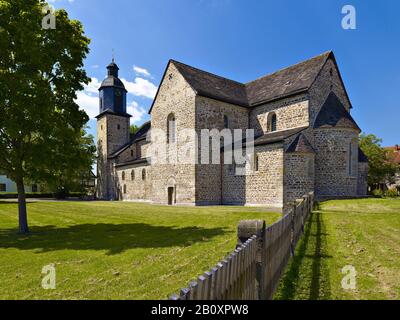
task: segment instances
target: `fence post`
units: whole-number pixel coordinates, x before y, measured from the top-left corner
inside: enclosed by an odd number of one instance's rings
[[[237,247],[242,245],[250,238],[254,235],[256,235],[257,246],[256,263],[256,288],[258,297],[257,298],[258,300],[262,299],[266,296],[265,289],[265,280],[264,282],[266,264],[265,257],[265,237],[264,239],[265,231],[265,220],[241,220],[238,226],[238,238]]]

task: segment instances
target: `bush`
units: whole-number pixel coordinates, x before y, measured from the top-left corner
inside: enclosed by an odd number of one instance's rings
[[[372,191],[372,195],[375,197],[380,198],[383,196],[383,191],[380,189],[376,189]]]
[[[385,197],[397,197],[399,195],[397,189],[395,188],[390,188],[392,189],[388,189],[385,193]]]

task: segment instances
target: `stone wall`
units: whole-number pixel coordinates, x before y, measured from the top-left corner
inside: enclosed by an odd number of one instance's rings
[[[284,130],[298,127],[307,126],[309,125],[308,104],[309,104],[307,95],[303,94],[261,105],[252,109],[249,116],[249,123],[250,127],[255,129],[255,134],[259,135],[267,132],[267,119],[270,112],[274,112],[277,117],[277,130]]]
[[[98,150],[97,173],[98,180],[97,185],[97,196],[101,199],[110,200],[115,198],[115,193],[112,172],[113,163],[107,157],[129,141],[129,118],[110,114],[105,114],[97,120],[97,138]]]
[[[117,198],[120,200],[149,201],[151,195],[152,181],[152,177],[151,166],[147,165],[133,165],[129,166],[119,167],[115,168],[116,182]],[[122,177],[124,172],[124,178]]]
[[[237,175],[235,170],[236,166],[232,165],[224,165],[223,170],[223,204],[250,205],[259,205],[271,207],[282,208],[283,204],[283,184],[284,158],[283,143],[276,143],[274,144],[259,146],[255,147],[255,153],[258,158],[258,168],[257,172],[254,166],[248,162],[245,168],[245,175]],[[239,168],[244,166],[238,165]]]
[[[153,174],[151,199],[153,202],[167,204],[168,202],[168,187],[174,187],[176,195],[176,204],[195,204],[195,154],[190,154],[188,158],[192,158],[192,164],[178,164],[174,163],[174,159],[178,156],[177,151],[188,145],[186,139],[180,139],[180,133],[183,129],[190,128],[195,128],[195,93],[171,62],[162,82],[151,113],[152,121],[151,136],[152,142],[148,149],[148,154],[156,153],[158,158],[164,157],[170,160],[168,164],[158,162],[152,164],[152,170]],[[172,113],[175,115],[177,136],[178,138],[176,143],[170,143],[167,148],[163,149],[158,146],[166,139],[167,127],[167,117]],[[196,141],[190,143],[192,151],[196,150]],[[163,132],[163,136],[158,135],[156,131]]]
[[[284,203],[294,202],[296,199],[300,199],[306,194],[314,190],[314,176],[315,168],[314,164],[315,160],[315,155],[312,153],[305,153],[295,152],[293,153],[286,153],[285,156],[284,188]]]
[[[248,127],[248,109],[227,103],[200,96],[196,98],[196,131],[199,139],[198,148],[198,164],[196,167],[196,204],[200,205],[221,204],[222,198],[221,189],[222,191],[221,180],[221,164],[211,164],[211,142],[210,145],[210,164],[205,164],[201,163],[201,129],[216,129],[220,131],[224,129],[224,115],[228,120],[228,125],[229,129],[243,129],[243,135]],[[222,139],[221,147],[224,142]],[[218,148],[218,156],[220,148]]]
[[[358,134],[357,130],[341,128],[321,128],[314,131],[314,138],[315,142],[314,147],[316,151],[315,164],[315,194],[317,198],[321,197],[338,196],[357,196],[358,167],[358,148],[356,143],[351,152],[352,158],[351,162],[349,161],[350,155],[350,143],[357,142]],[[351,164],[352,169],[348,168]]]
[[[330,92],[333,91],[337,96],[340,100],[346,109],[350,112],[350,103],[348,99],[344,88],[340,80],[339,71],[336,67],[332,59],[328,59],[314,83],[311,87],[309,91],[310,101],[310,122],[312,127],[320,109],[326,100]]]

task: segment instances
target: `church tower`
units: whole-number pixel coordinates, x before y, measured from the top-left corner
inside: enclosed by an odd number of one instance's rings
[[[114,175],[114,163],[109,158],[113,153],[129,142],[130,132],[130,119],[131,115],[127,114],[126,109],[126,97],[127,91],[123,83],[118,77],[118,67],[113,59],[111,63],[107,66],[107,76],[103,81],[99,89],[99,114],[97,117],[97,145],[98,149],[97,170],[97,198],[105,200],[114,200],[116,197]]]

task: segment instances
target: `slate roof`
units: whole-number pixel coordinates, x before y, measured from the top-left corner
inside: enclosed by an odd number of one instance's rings
[[[164,77],[170,63],[173,63],[188,83],[198,95],[207,97],[226,102],[249,108],[265,103],[308,91],[312,85],[326,62],[330,57],[336,65],[336,61],[332,51],[329,51],[315,57],[247,83],[242,83],[235,81],[204,71],[174,60],[170,60],[164,73]],[[149,112],[150,113],[157,97],[157,93]]]
[[[294,135],[299,133],[304,130],[308,128],[308,126],[304,126],[302,127],[290,129],[266,133],[260,136],[255,138],[254,143],[255,146],[269,144],[277,142],[280,142]]]
[[[315,151],[303,133],[299,133],[286,150],[286,152],[290,153],[294,152],[305,153],[315,153]]]
[[[115,158],[137,141],[139,140],[146,139],[147,133],[151,128],[151,123],[152,122],[148,121],[143,124],[142,125],[134,135],[131,135],[130,140],[129,142],[125,144],[119,149],[112,153],[108,158]]]
[[[120,116],[129,117],[133,117],[130,114],[126,113],[125,114],[117,113],[113,111],[110,109],[106,109],[106,110],[102,112],[94,118],[100,119],[103,115],[107,114],[111,114]]]
[[[103,80],[99,89],[97,90],[100,90],[105,87],[117,87],[126,91],[125,87],[122,81],[117,77],[110,75],[108,77]]]
[[[121,163],[119,163],[114,166],[119,167],[134,165],[149,165],[150,163],[150,161],[146,158],[140,158],[142,159],[138,159]]]
[[[249,106],[252,106],[281,98],[308,90],[314,82],[320,71],[330,56],[333,56],[333,52],[329,51],[313,58],[257,79],[246,84],[246,88]]]
[[[314,123],[314,128],[327,127],[344,127],[353,128],[361,131],[361,130],[356,123],[350,114],[345,108],[340,100],[335,94],[336,93],[331,92],[321,108],[320,112],[318,114]]]

